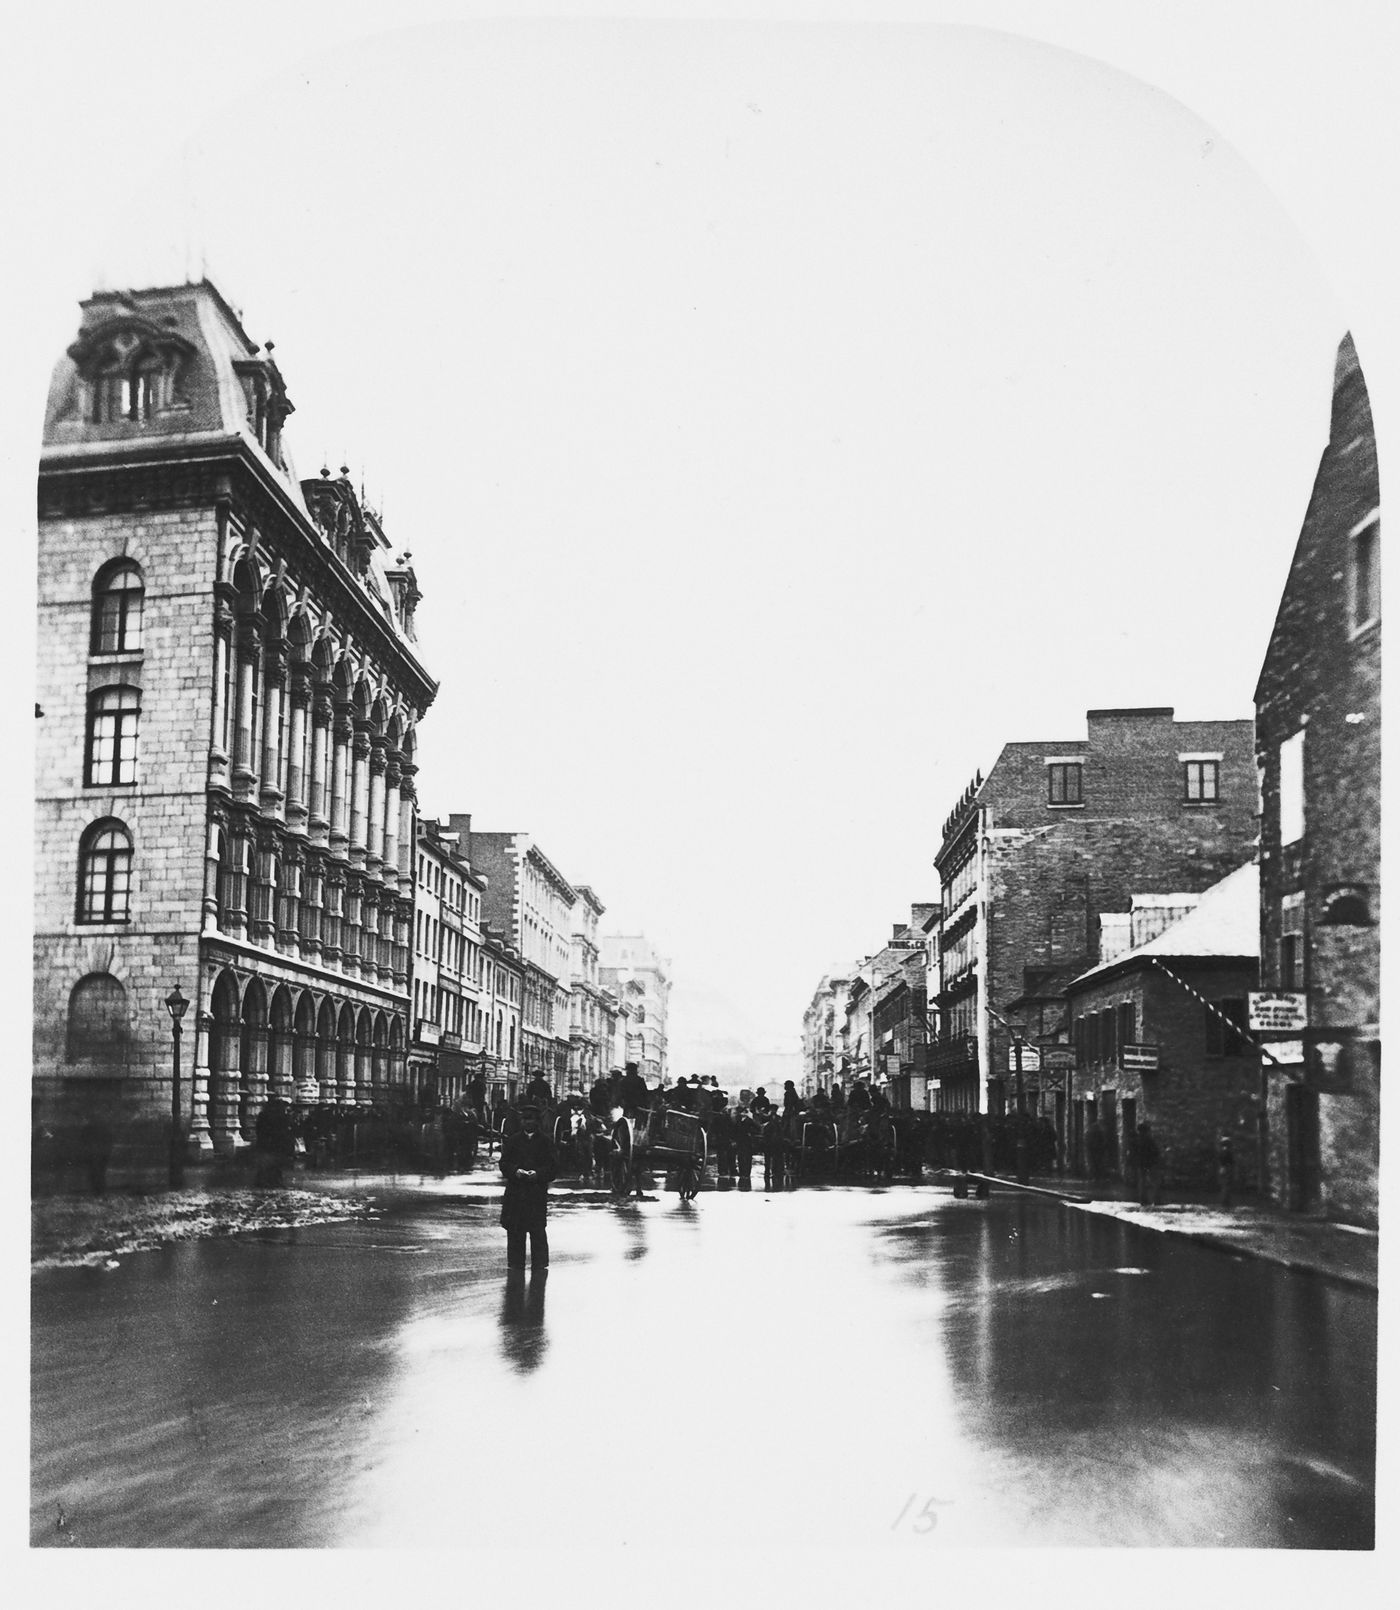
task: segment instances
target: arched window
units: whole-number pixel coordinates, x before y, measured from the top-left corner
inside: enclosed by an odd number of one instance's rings
[[[104,819],[89,827],[80,840],[77,921],[84,923],[115,923],[129,921],[132,854],[132,839],[123,825],[114,819]]]
[[[142,574],[138,565],[128,560],[118,560],[100,570],[94,582],[90,653],[97,654],[130,652],[141,649],[144,591]]]
[[[92,373],[92,417],[95,424],[121,421],[146,422],[170,402],[171,380],[170,365],[166,356],[145,346],[132,347],[128,340],[113,343]]]
[[[115,686],[96,690],[90,695],[85,776],[85,787],[107,787],[129,785],[135,782],[136,750],[140,704],[140,690],[129,686]]]
[[[66,1061],[71,1062],[92,1058],[110,1062],[124,1060],[129,1028],[125,989],[119,980],[107,973],[94,973],[84,977],[75,984],[70,996],[67,1025]]]

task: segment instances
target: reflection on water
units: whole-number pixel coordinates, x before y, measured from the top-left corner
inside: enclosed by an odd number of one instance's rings
[[[994,1455],[995,1477],[1036,1489],[1022,1516],[1027,1541],[1366,1548],[1372,1546],[1376,1300],[1363,1292],[1092,1216],[1044,1211],[1040,1203],[1010,1200],[937,1227],[901,1224],[886,1231],[885,1250],[912,1284],[935,1279],[951,1298],[941,1311],[940,1335],[965,1434]]]
[[[543,1361],[548,1345],[544,1329],[545,1294],[548,1276],[548,1269],[532,1270],[527,1281],[523,1271],[513,1270],[507,1274],[499,1322],[501,1354],[516,1373],[527,1373],[537,1368]]]
[[[553,1546],[632,1542],[685,1548],[709,1534],[743,1545],[894,1547],[1022,1543],[1362,1547],[1372,1536],[1376,1303],[1371,1295],[1038,1201],[954,1201],[942,1190],[709,1193],[685,1210],[668,1198],[624,1208],[571,1206],[552,1215],[547,1328],[544,1275],[504,1283],[493,1208],[440,1195],[396,1202],[381,1221],[192,1244],[126,1259],[116,1271],[55,1271],[34,1280],[32,1539],[85,1546],[537,1545],[544,1466],[586,1472],[549,1511]]]

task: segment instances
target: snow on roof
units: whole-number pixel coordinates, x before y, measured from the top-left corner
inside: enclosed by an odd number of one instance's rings
[[[1259,953],[1259,875],[1256,863],[1248,863],[1203,892],[1195,908],[1148,942],[1080,974],[1077,984],[1142,957],[1219,958],[1257,957]]]

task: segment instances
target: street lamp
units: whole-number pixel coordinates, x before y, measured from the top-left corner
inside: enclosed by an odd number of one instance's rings
[[[178,1188],[184,1185],[184,1147],[181,1123],[180,1088],[180,1048],[181,1022],[190,1003],[183,995],[177,984],[164,1001],[172,1021],[173,1043],[172,1089],[171,1098],[171,1132],[169,1156],[169,1184],[171,1188]]]

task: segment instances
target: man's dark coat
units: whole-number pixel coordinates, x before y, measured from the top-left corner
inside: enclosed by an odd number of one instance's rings
[[[500,1167],[506,1181],[500,1224],[507,1229],[540,1230],[546,1226],[548,1185],[557,1174],[557,1160],[553,1144],[541,1134],[530,1135],[520,1132],[506,1137],[502,1145]],[[535,1170],[537,1178],[522,1180],[515,1178],[521,1168]]]

